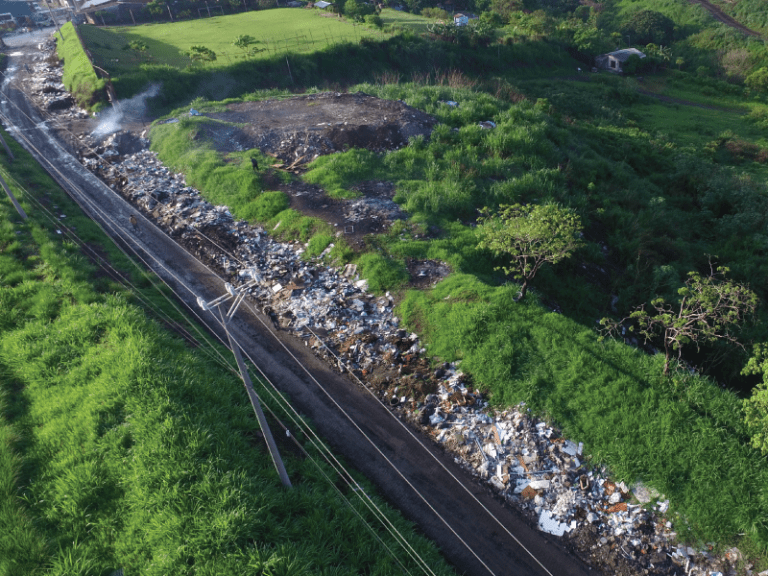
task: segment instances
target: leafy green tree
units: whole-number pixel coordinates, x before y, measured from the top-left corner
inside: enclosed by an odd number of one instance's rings
[[[375,13],[375,9],[373,6],[362,1],[354,0],[347,0],[344,7],[344,14],[348,17],[360,22],[364,21],[365,15],[370,15]]]
[[[556,204],[534,205],[524,205],[500,205],[498,213],[492,214],[490,208],[483,208],[478,223],[479,248],[490,250],[495,256],[509,256],[511,260],[510,265],[497,267],[522,282],[519,298],[524,298],[529,284],[543,264],[548,263],[555,264],[568,257],[582,245],[580,234],[582,227],[580,218],[573,210],[561,207]]]
[[[745,82],[746,86],[754,90],[768,92],[768,68],[764,67],[763,66],[746,77]]]
[[[752,445],[764,454],[768,454],[768,343],[755,345],[754,354],[742,372],[743,375],[762,375],[762,381],[754,388],[750,397],[744,400],[743,406],[745,423],[750,433]]]
[[[643,305],[631,313],[629,318],[635,322],[639,333],[648,341],[660,337],[665,351],[664,375],[668,374],[672,355],[676,352],[679,360],[684,346],[692,344],[699,350],[700,345],[724,341],[740,345],[735,334],[739,324],[755,311],[758,301],[757,295],[746,287],[725,279],[729,268],[719,267],[706,276],[690,271],[684,286],[678,290],[679,301],[671,303],[662,298],[654,298],[650,304],[650,312]],[[610,325],[610,319],[603,319],[602,325]]]
[[[248,54],[250,50],[250,46],[256,42],[255,38],[249,35],[239,35],[232,44],[234,46],[241,50],[245,53]]]
[[[479,18],[481,22],[485,23],[493,29],[499,28],[503,26],[504,22],[501,16],[497,12],[493,11],[486,11],[481,14]]]
[[[577,22],[573,32],[571,43],[584,55],[592,62],[597,55],[611,51],[612,47],[612,43],[605,37],[602,31],[590,23]]]
[[[146,7],[151,14],[157,16],[163,13],[166,9],[166,3],[159,0],[153,0],[147,4]]]
[[[211,61],[215,61],[217,58],[216,53],[211,49],[204,46],[198,46],[192,46],[190,50],[185,53],[193,62]]]
[[[631,35],[631,43],[645,45],[651,43],[663,45],[667,45],[671,43],[674,37],[674,32],[675,24],[671,19],[658,12],[647,10],[641,10],[633,15],[624,27],[624,33]]]
[[[492,11],[498,14],[504,22],[509,22],[511,14],[521,11],[524,8],[522,0],[491,0],[491,7]]]

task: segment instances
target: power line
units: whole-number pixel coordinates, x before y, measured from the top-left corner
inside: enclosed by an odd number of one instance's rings
[[[494,573],[469,545],[426,499],[387,457],[366,434],[310,372],[287,347],[261,319],[249,304],[246,304],[251,310],[264,327],[280,344],[288,353],[302,368],[322,391],[334,404],[339,410],[387,462],[392,468],[414,491],[453,534],[492,575]],[[548,574],[553,575],[503,524],[493,514],[486,506],[482,504],[472,492],[430,451],[422,443],[401,421],[394,416],[375,394],[355,376],[358,381],[384,408],[407,432],[436,461],[483,509],[522,549],[526,551],[535,562]],[[178,277],[172,273],[161,263],[157,259],[150,255],[150,258],[179,281]],[[339,362],[342,363],[340,359],[331,351],[319,337],[315,335]],[[181,282],[184,287],[191,292],[190,288]],[[54,170],[61,175],[60,171],[54,167]],[[11,100],[8,100],[15,106],[17,105]],[[101,216],[108,218],[105,213]],[[109,161],[103,160],[109,164],[112,165]],[[117,231],[116,236],[122,233]],[[21,113],[28,117],[22,110]],[[203,236],[208,237],[198,231]],[[216,244],[212,240],[208,240]]]
[[[125,238],[123,237],[121,228],[115,224],[113,219],[105,212],[101,210],[96,204],[92,202],[86,197],[83,200],[96,212],[100,214],[105,220],[105,222],[113,224],[109,227],[112,229],[116,236],[120,237],[125,242]],[[52,170],[56,172],[62,180],[68,184],[74,189],[78,188],[66,175],[62,174],[60,170],[49,162],[48,162]],[[22,138],[26,141],[27,145],[33,149],[42,157],[43,157],[39,149],[37,149],[35,145],[27,138],[23,134],[19,133]],[[137,251],[132,248],[132,242],[126,242],[126,244],[131,250],[131,251],[135,253],[144,264],[148,266],[148,263],[141,258]],[[368,498],[369,498],[361,488],[355,482],[357,490],[358,495],[363,494]],[[155,262],[157,264],[164,268],[164,270],[170,273],[170,271],[162,265],[163,264],[150,255],[150,256]],[[191,291],[188,286],[185,285],[178,277],[171,273],[177,281],[179,281],[186,289]],[[428,566],[424,560],[419,558],[423,566],[427,566],[428,571],[431,572],[428,567]],[[391,554],[392,553],[386,545],[377,536],[377,540],[378,538]],[[403,541],[410,546],[405,538],[401,534],[400,536]],[[393,557],[402,567],[402,565],[397,557],[393,555]],[[36,201],[32,195],[26,191],[30,198]],[[73,197],[76,203],[80,204],[80,201]],[[270,409],[270,413],[279,421],[272,411]],[[389,520],[382,513],[382,517],[386,519],[387,523]],[[374,531],[366,524],[369,530],[370,530],[376,535]],[[348,472],[344,471],[350,479],[351,477]],[[353,511],[359,516],[359,514],[353,507]],[[159,289],[154,283],[153,282],[153,286],[157,289]],[[125,252],[118,244],[118,248],[119,248],[125,253]],[[349,482],[342,476],[342,477],[349,485]],[[175,293],[172,287],[168,287]],[[337,473],[342,474],[338,470]],[[383,526],[388,530],[387,526]],[[52,217],[51,220],[55,222]],[[177,293],[176,295],[178,298],[179,296]],[[128,257],[127,253],[125,257]],[[130,261],[133,262],[130,258],[129,258]],[[26,115],[23,111],[21,112]],[[352,489],[355,490],[355,487]],[[83,207],[81,204],[81,208]]]

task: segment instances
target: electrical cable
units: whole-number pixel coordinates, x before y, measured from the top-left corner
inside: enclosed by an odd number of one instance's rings
[[[64,175],[57,169],[54,167],[52,167],[59,175],[63,179],[69,184],[75,188],[77,188],[77,186],[73,183]],[[29,139],[22,135],[22,136],[26,141],[29,146],[36,150],[41,157],[42,157],[42,155],[38,149],[29,141]],[[64,227],[60,223],[56,221],[54,217],[49,214],[49,218],[57,225],[60,227]],[[394,558],[396,562],[400,563],[400,561],[382,541],[382,543],[388,550],[389,552],[393,554],[393,558]],[[103,217],[109,220],[112,220],[112,224],[114,224],[114,221],[106,215],[103,211],[98,210],[96,211],[101,212],[102,217]],[[277,416],[270,410],[270,412],[275,419],[285,428],[284,424],[282,424]],[[356,489],[360,492],[365,493],[360,486],[356,484],[356,486],[352,488],[355,489]],[[77,237],[71,230],[67,229],[68,233],[72,234],[74,236],[72,237]],[[143,259],[137,254],[144,264],[148,266],[147,262]],[[407,540],[401,535],[399,535],[401,539],[407,543]],[[421,558],[421,563],[428,568],[428,566]],[[375,531],[369,526],[367,527],[371,530],[372,530],[375,535]],[[14,182],[15,184],[21,188],[23,188],[17,183],[19,182]],[[32,197],[35,201],[35,199],[25,190],[31,199]],[[118,230],[120,230],[120,227],[118,226],[114,227]],[[120,233],[116,233],[115,235],[117,236],[121,236]],[[153,258],[153,261],[154,259],[156,263],[160,264],[157,260]],[[338,472],[342,477],[343,479],[343,475],[337,470],[337,474]],[[393,535],[393,538],[394,536],[396,541],[399,539]],[[185,286],[186,289],[189,290],[189,287]],[[349,477],[349,473],[345,471],[345,472]],[[179,280],[178,277],[176,277],[177,281]],[[385,524],[385,529],[387,529],[387,527]],[[388,521],[385,516],[383,517]],[[130,247],[130,243],[126,243],[129,245]],[[174,292],[174,293],[178,296],[179,295]],[[121,237],[121,239],[123,239],[124,240],[125,239]],[[173,292],[173,290],[170,286],[169,289],[170,287]],[[232,369],[230,365],[229,367],[231,369]],[[111,225],[110,228],[113,228]],[[42,207],[41,203],[40,206]],[[131,250],[134,251],[135,253],[135,250]],[[253,362],[252,358],[251,361]],[[349,481],[346,482],[349,483]],[[356,511],[355,511],[356,513],[358,512]],[[81,207],[82,209],[82,204]],[[370,505],[369,508],[370,510]]]
[[[327,391],[320,384],[309,371],[287,347],[260,318],[249,304],[246,304],[264,327],[281,345],[330,399],[342,413],[357,429],[425,503],[488,571],[492,574],[494,573],[477,554],[456,532],[448,523],[405,477],[362,430]],[[378,397],[355,376],[355,378],[385,409],[432,457],[484,510],[488,515],[492,517],[513,540],[530,555],[537,564],[548,574],[552,574],[480,501],[455,476],[438,458],[422,444],[421,440],[416,437],[410,429],[394,416]],[[310,330],[337,360],[340,364],[344,364],[328,347],[323,340]],[[161,265],[166,272],[171,272],[156,259],[150,255],[155,262]],[[12,104],[18,108],[20,112],[32,120],[32,119],[11,100]],[[122,231],[119,225],[115,225],[120,232],[115,235],[119,236]],[[59,170],[54,167],[57,173],[66,179]],[[181,282],[182,286],[191,292],[190,288]],[[148,264],[137,254],[140,260],[146,265]],[[177,281],[181,281],[176,275],[171,273]],[[173,288],[169,286],[172,291],[178,296]],[[209,238],[207,239],[216,245],[214,241]],[[5,74],[0,72],[4,77],[8,78]],[[101,158],[106,162],[110,164],[108,160]],[[203,233],[197,232],[207,238]],[[195,315],[200,320],[199,316]]]
[[[25,197],[39,207],[46,218],[60,229],[64,230],[66,236],[74,242],[82,246],[87,248],[87,244],[69,228],[57,220],[54,214],[47,210],[44,205],[37,200],[33,195],[16,181],[12,179],[15,186],[25,193]],[[343,495],[325,473],[319,465],[294,438],[296,443],[310,460],[318,467],[321,473],[340,494],[343,499],[351,506],[353,511],[361,520],[371,532],[374,536],[385,548],[406,573],[411,574],[402,564],[400,560],[383,541],[373,529],[364,519],[360,514]],[[132,291],[137,290],[133,285],[129,288],[125,283],[121,282],[119,275],[114,269],[111,270],[105,266],[101,266],[108,273],[114,272],[116,274],[110,274],[114,279],[122,284],[127,289]],[[275,420],[286,430],[289,430],[282,422],[278,416],[268,407],[266,407]],[[228,363],[225,361],[221,363],[236,375],[237,371]],[[143,299],[140,294],[136,294],[146,305],[152,306],[149,302]],[[341,473],[336,470],[339,474],[347,483],[351,485],[349,481]],[[304,431],[298,422],[294,422],[300,430]],[[102,265],[103,259],[98,263]],[[157,285],[153,285],[155,288],[159,289]],[[349,477],[349,472],[344,471]],[[208,352],[204,350],[205,353],[210,356]],[[396,541],[399,539],[393,535]],[[212,357],[214,361],[218,360]],[[252,363],[254,361],[249,357]],[[226,344],[222,340],[222,344]],[[404,537],[400,536],[404,541]],[[271,393],[270,396],[274,398]]]

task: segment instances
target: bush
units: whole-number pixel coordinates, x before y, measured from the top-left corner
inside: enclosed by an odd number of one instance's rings
[[[745,78],[745,85],[754,90],[764,92],[768,92],[768,68],[762,67]]]
[[[450,14],[446,11],[442,9],[429,7],[422,10],[422,16],[429,18],[448,20],[452,19],[451,18]]]
[[[408,273],[403,263],[386,258],[378,253],[368,253],[361,256],[358,261],[358,266],[360,271],[360,275],[368,281],[368,285],[371,290],[375,292],[381,292],[394,289],[403,285],[408,280]]]
[[[288,208],[289,202],[287,195],[279,191],[270,191],[260,194],[254,201],[255,210],[254,215],[255,219],[261,222],[266,222],[272,219],[279,213]]]
[[[380,29],[383,27],[383,22],[382,18],[378,15],[374,14],[370,14],[365,16],[365,22],[370,25]]]
[[[318,256],[330,245],[333,240],[333,236],[329,234],[325,234],[319,233],[312,237],[308,243],[308,245],[304,253],[304,258],[310,258]]]

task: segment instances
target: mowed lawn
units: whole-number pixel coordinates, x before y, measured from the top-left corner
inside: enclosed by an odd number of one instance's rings
[[[309,53],[335,44],[358,41],[362,36],[379,37],[382,33],[320,11],[292,8],[283,8],[170,23],[120,27],[100,28],[82,25],[79,29],[97,64],[117,73],[142,63],[164,64],[179,68],[189,66],[192,61],[184,54],[193,46],[204,46],[216,52],[217,60],[203,65],[211,67],[222,67],[247,58],[266,58],[282,52]],[[257,41],[250,47],[261,51],[251,55],[233,45],[234,40],[242,35],[252,36]],[[141,41],[147,46],[144,51],[128,48],[132,41]]]

